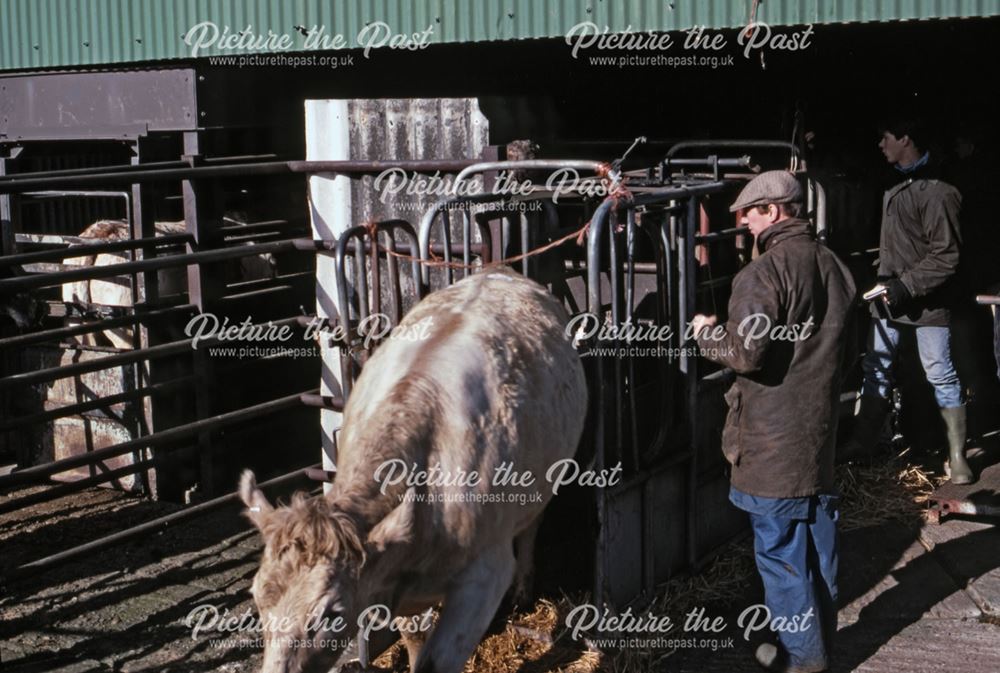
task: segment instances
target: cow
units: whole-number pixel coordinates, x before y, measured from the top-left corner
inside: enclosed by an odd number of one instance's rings
[[[64,283],[62,287],[63,303],[75,306],[85,314],[96,308],[132,308],[133,302],[130,276],[98,278]],[[277,273],[275,260],[270,253],[250,255],[226,263],[226,282],[272,279]],[[90,225],[79,234],[79,238],[99,242],[111,242],[129,240],[131,236],[129,224],[121,220],[100,220]],[[77,338],[78,343],[89,346],[108,345],[122,349],[132,348],[132,327],[120,327],[83,335]],[[187,293],[187,267],[174,266],[157,270],[158,293],[161,297]],[[105,266],[129,262],[129,252],[97,252],[76,257],[66,258],[63,263],[68,266]],[[156,235],[174,235],[187,233],[185,221],[172,221],[154,222]],[[67,321],[68,325],[79,324],[82,320],[71,316]],[[242,224],[244,223],[224,217],[225,224]],[[80,244],[81,252],[85,250],[87,244]]]
[[[419,615],[440,603],[439,619],[425,639],[403,635],[413,673],[458,673],[476,648],[510,586],[523,590],[530,574],[535,533],[552,491],[543,477],[554,462],[572,460],[583,430],[588,393],[580,358],[564,334],[568,317],[559,302],[543,287],[506,268],[481,271],[418,302],[365,365],[346,404],[338,448],[336,476],[330,493],[310,499],[296,495],[288,506],[273,507],[258,488],[252,471],[243,472],[239,490],[247,515],[263,536],[264,553],[251,587],[265,637],[263,673],[327,671],[355,636],[362,647],[359,623],[379,605],[395,618]],[[387,476],[386,465],[410,467],[405,479]],[[316,630],[327,629],[337,636],[327,648]],[[498,479],[507,465],[520,479]],[[525,473],[536,479],[529,487]]]

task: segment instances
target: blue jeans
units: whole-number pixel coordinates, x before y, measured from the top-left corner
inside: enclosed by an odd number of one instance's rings
[[[952,360],[950,346],[950,329],[946,326],[911,326],[915,331],[920,359],[928,381],[933,387],[938,406],[944,408],[962,406],[962,394],[960,381]],[[901,335],[900,327],[909,327],[883,319],[873,319],[868,340],[868,348],[862,364],[864,375],[862,393],[888,399],[892,382],[892,371]]]
[[[807,669],[827,668],[837,624],[839,542],[836,525],[839,515],[836,495],[819,495],[806,498],[782,499],[753,498],[733,489],[729,497],[736,506],[749,512],[754,537],[756,562],[765,590],[765,603],[771,614],[772,625],[793,623],[793,618],[799,617],[798,622],[808,624],[808,628],[794,630],[778,630],[778,637],[792,667]],[[804,622],[806,615],[813,616]]]

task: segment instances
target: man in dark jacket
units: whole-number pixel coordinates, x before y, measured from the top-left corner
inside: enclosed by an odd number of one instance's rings
[[[838,404],[855,287],[848,269],[832,252],[815,241],[809,222],[800,218],[803,191],[796,178],[786,171],[769,171],[755,178],[745,187],[730,210],[739,211],[755,237],[760,255],[734,278],[726,325],[716,326],[714,316],[696,315],[691,325],[703,355],[734,370],[738,377],[725,396],[730,408],[722,438],[723,450],[732,467],[730,501],[749,513],[755,537],[756,558],[773,624],[800,624],[797,630],[779,631],[780,647],[766,643],[757,649],[757,660],[769,670],[808,673],[826,670],[836,619],[838,546],[836,528],[838,514],[834,480],[834,459]]]
[[[969,484],[975,479],[965,457],[966,411],[962,398],[962,388],[951,357],[950,308],[955,299],[960,242],[959,215],[962,197],[953,186],[937,178],[938,168],[922,145],[924,131],[917,122],[899,121],[885,129],[879,147],[903,179],[884,194],[879,257],[879,284],[872,290],[883,292],[872,304],[873,318],[866,355],[863,361],[864,379],[860,404],[852,440],[845,448],[845,454],[869,454],[875,443],[889,405],[893,366],[902,329],[914,329],[922,366],[934,392],[948,435],[949,455],[945,468],[954,484]]]

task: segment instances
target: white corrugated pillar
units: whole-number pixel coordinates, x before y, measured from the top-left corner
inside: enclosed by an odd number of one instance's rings
[[[344,100],[307,100],[305,104],[306,160],[350,160],[348,102]],[[350,227],[351,209],[351,190],[350,177],[315,175],[309,179],[311,226],[314,240],[334,240]],[[321,318],[336,318],[342,308],[337,305],[338,294],[333,256],[317,254],[316,267],[316,313]],[[320,411],[322,432],[322,461],[324,470],[334,470],[337,456],[337,436],[342,420],[342,413],[324,409]],[[324,338],[322,360],[321,395],[342,396],[340,356],[339,349],[329,347]],[[331,484],[325,484],[325,490],[329,491]]]

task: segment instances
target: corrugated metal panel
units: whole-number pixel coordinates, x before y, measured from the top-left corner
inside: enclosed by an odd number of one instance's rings
[[[369,23],[383,21],[397,34],[414,34],[432,27],[431,44],[562,37],[573,26],[585,20],[612,31],[684,30],[698,24],[714,28],[736,28],[747,23],[752,0],[441,0],[287,0],[183,0],[0,0],[0,70],[147,61],[191,57],[191,50],[182,39],[193,27],[208,21],[217,26],[221,40],[228,25],[230,36],[250,27],[254,36],[289,36],[292,51],[304,50],[306,38],[297,28],[326,27],[326,34],[341,34],[349,47],[358,47],[358,36]],[[759,4],[758,20],[773,25],[783,25],[910,20],[1000,15],[1000,0],[768,0]],[[215,46],[202,50],[202,56],[247,52],[220,49]]]

